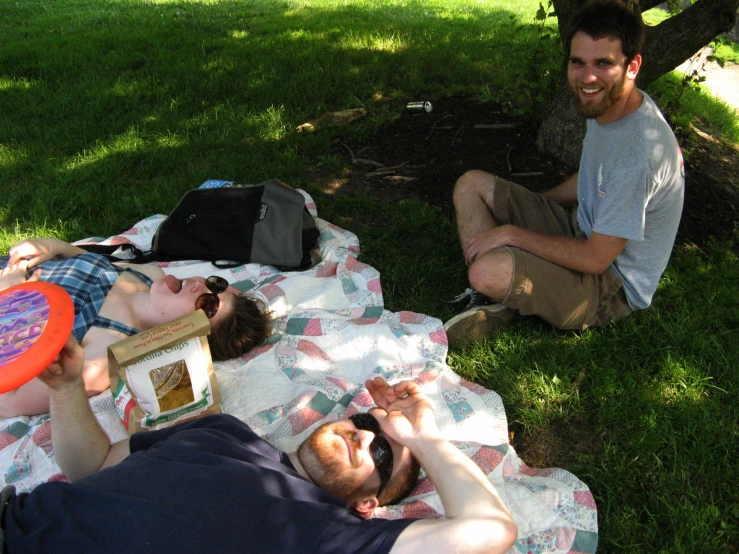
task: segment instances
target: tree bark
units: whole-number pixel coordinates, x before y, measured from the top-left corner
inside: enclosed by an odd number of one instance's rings
[[[643,52],[643,62],[637,83],[642,88],[688,59],[722,33],[731,30],[735,22],[739,0],[699,0],[687,9],[654,27],[648,27]],[[549,154],[574,169],[578,166],[585,130],[584,122],[574,109],[568,90],[565,76],[548,113],[540,128],[537,139],[537,145],[542,152]],[[569,45],[564,44],[566,32],[572,16],[586,0],[553,0],[557,15],[564,52],[569,52]],[[654,6],[656,0],[641,0],[641,9],[648,9]]]
[[[736,21],[736,11],[739,4],[739,0],[700,0],[678,14],[653,27],[647,27],[646,39],[642,54],[643,62],[638,79],[639,86],[643,88],[656,79],[678,66],[716,38],[721,33],[731,31]]]
[[[568,84],[565,79],[560,86],[547,116],[540,126],[537,137],[537,146],[541,151],[554,157],[564,164],[574,173],[579,164],[585,132],[585,119],[577,113],[571,98]]]

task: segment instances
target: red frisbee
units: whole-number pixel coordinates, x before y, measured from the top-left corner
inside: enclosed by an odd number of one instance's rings
[[[70,334],[74,319],[74,310],[71,298],[63,288],[54,284],[43,282],[31,282],[14,286],[0,293],[0,393],[4,393],[15,389],[37,376],[47,367],[61,350]]]

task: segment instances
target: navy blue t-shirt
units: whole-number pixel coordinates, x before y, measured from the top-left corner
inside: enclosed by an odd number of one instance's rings
[[[42,484],[29,494],[20,494],[8,505],[4,519],[8,552],[68,552],[245,553],[377,553],[389,551],[398,536],[413,520],[362,519],[347,508],[342,499],[312,484],[295,471],[287,456],[256,435],[246,424],[231,416],[220,413],[162,430],[136,434],[130,438],[131,455],[117,465],[70,484],[61,482]]]

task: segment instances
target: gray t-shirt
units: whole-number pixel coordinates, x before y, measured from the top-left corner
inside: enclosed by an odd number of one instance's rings
[[[684,166],[681,152],[675,136],[654,101],[643,92],[644,100],[638,109],[619,120],[606,124],[599,124],[593,119],[588,119],[578,178],[578,223],[581,230],[589,237],[592,232],[628,239],[625,247],[610,267],[624,283],[627,298],[632,309],[643,309],[649,306],[672,250],[682,210],[684,193]]]

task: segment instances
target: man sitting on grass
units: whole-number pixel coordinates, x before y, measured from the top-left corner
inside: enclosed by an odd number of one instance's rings
[[[84,352],[71,336],[59,357],[38,377],[50,388],[53,447],[60,466],[72,483],[56,482],[42,484],[28,494],[15,495],[11,487],[3,488],[0,515],[8,552],[274,552],[279,554],[305,552],[365,553],[396,552],[506,552],[517,538],[516,526],[498,494],[482,471],[439,433],[429,401],[411,380],[391,386],[379,377],[365,383],[377,406],[368,413],[320,425],[295,453],[281,453],[236,418],[224,414],[208,416],[165,429],[136,434],[112,446],[90,409],[82,378]],[[419,461],[437,488],[446,512],[445,520],[369,519],[376,506],[398,501],[412,488],[418,476]]]
[[[639,15],[617,2],[586,4],[573,18],[569,32],[568,81],[576,107],[588,122],[578,174],[541,195],[482,171],[468,171],[455,183],[454,198],[457,223],[472,292],[468,308],[445,324],[451,347],[492,335],[498,326],[511,320],[516,313],[539,316],[556,327],[570,329],[603,326],[649,306],[670,255],[682,211],[684,188],[683,160],[676,138],[653,100],[634,84],[642,62],[640,52],[644,39],[644,27]],[[571,213],[565,209],[578,205]]]

